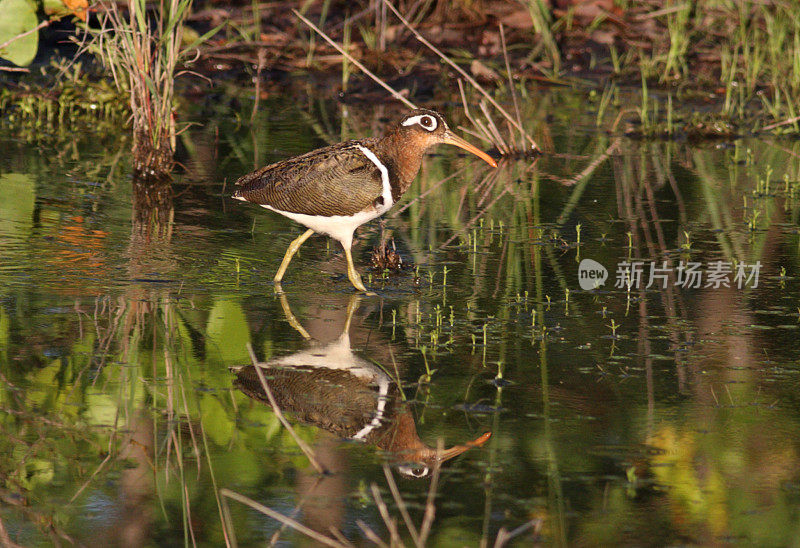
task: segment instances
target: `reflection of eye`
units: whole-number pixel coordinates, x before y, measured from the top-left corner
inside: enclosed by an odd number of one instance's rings
[[[408,463],[410,464],[398,465],[398,472],[405,476],[409,478],[422,478],[427,477],[430,473],[430,468],[422,463]]]

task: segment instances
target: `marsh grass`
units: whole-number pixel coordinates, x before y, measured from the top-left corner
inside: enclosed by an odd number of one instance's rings
[[[184,24],[192,6],[192,0],[164,0],[159,9],[149,12],[146,0],[129,0],[125,8],[114,2],[100,2],[100,28],[85,27],[90,39],[85,48],[96,54],[111,73],[118,89],[129,95],[134,141],[134,172],[146,175],[162,175],[171,171],[177,131],[174,110],[175,82],[180,64],[188,60],[195,47],[215,33],[217,29],[213,29],[187,47],[182,44]]]
[[[800,5],[794,2],[766,2],[751,0],[736,2],[725,0],[700,0],[695,2],[672,2],[658,9],[646,2],[631,2],[630,9],[646,10],[633,18],[640,23],[654,23],[659,30],[649,50],[641,47],[628,50],[637,54],[625,56],[626,63],[621,63],[615,49],[611,51],[616,72],[640,73],[642,79],[655,80],[661,85],[668,84],[702,89],[717,85],[724,87],[718,115],[742,122],[756,130],[760,127],[769,131],[800,131],[797,116],[800,111]]]
[[[512,116],[505,108],[468,73],[423,36],[399,11],[392,3],[387,0],[382,1],[410,32],[424,45],[439,57],[471,85],[473,89],[481,95],[483,99],[491,105],[506,123],[518,130],[533,152],[540,151],[539,147],[524,127],[517,111],[517,117]],[[508,154],[509,149],[497,131],[484,131],[484,134],[493,142],[503,154]],[[482,106],[482,110],[485,116],[490,129],[496,129],[496,125],[486,106]],[[504,146],[507,152],[503,152],[500,146]],[[505,40],[503,36],[503,45],[505,51]],[[513,94],[514,85],[511,89]],[[513,101],[516,107],[516,100]],[[509,81],[511,76],[509,72]]]
[[[530,0],[527,4],[533,24],[533,28],[539,39],[538,45],[534,46],[529,56],[531,60],[536,58],[543,49],[545,53],[545,57],[549,62],[552,68],[546,73],[549,77],[556,78],[560,72],[562,59],[560,50],[558,46],[555,34],[563,24],[563,20],[555,21],[552,14],[543,0]]]
[[[0,109],[3,124],[12,128],[19,134],[28,129],[44,135],[61,132],[68,133],[82,124],[89,125],[97,130],[116,130],[127,115],[127,108],[120,104],[121,95],[108,80],[95,81],[87,73],[80,62],[72,63],[67,67],[55,61],[47,68],[60,71],[60,78],[39,80],[0,87]]]
[[[338,44],[316,25],[297,10],[292,10],[296,17],[316,32],[329,44],[341,54],[345,59],[358,68],[374,81],[389,92],[393,97],[410,108],[417,108],[416,105],[390,86],[382,79],[368,69],[348,52]],[[343,69],[343,73],[350,69]]]

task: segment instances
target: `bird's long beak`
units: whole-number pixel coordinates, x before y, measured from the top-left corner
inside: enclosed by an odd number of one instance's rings
[[[450,144],[463,149],[481,158],[493,167],[498,167],[494,159],[484,152],[460,137],[452,133],[448,130],[444,135],[442,142],[446,144]]]

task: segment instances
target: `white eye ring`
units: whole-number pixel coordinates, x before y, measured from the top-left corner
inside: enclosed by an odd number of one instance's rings
[[[402,122],[401,126],[410,126],[416,124],[420,125],[424,129],[430,132],[432,132],[436,129],[438,124],[436,118],[430,115],[424,114],[410,117]]]

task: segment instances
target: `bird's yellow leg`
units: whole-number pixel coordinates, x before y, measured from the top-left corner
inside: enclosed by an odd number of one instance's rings
[[[354,266],[350,248],[348,247],[344,247],[345,254],[347,262],[348,273],[348,277],[351,282],[355,288],[362,292],[366,292],[367,290],[363,283],[360,275],[357,271]]]
[[[313,230],[309,229],[299,237],[292,241],[288,248],[281,264],[274,278],[275,283],[280,283],[285,273],[287,268],[293,257],[300,247],[314,232]]]

